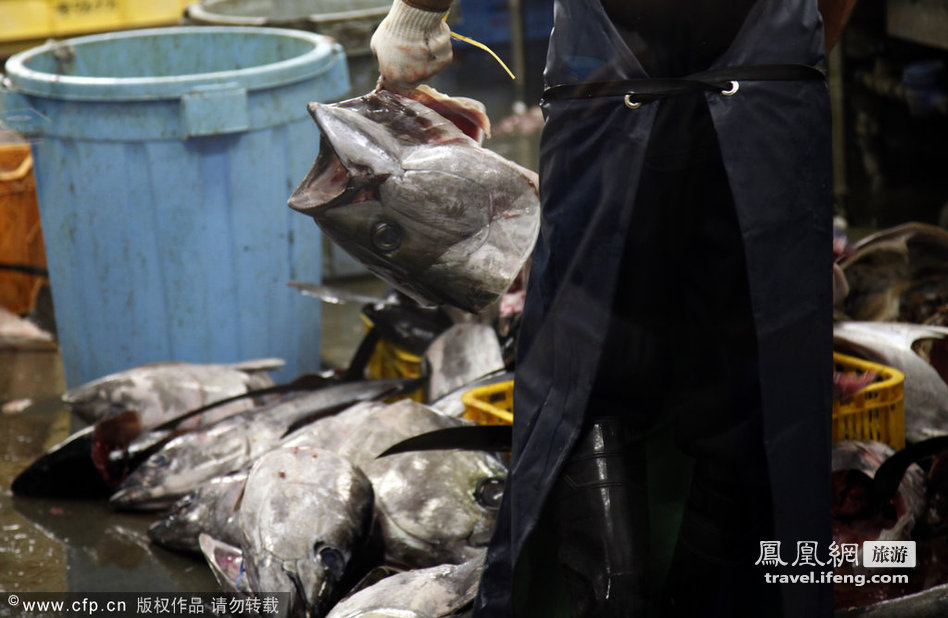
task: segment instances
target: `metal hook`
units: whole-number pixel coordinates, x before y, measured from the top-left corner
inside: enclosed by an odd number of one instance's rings
[[[730,89],[721,91],[721,94],[725,96],[731,96],[737,93],[739,89],[739,83],[734,80],[730,81],[731,87]]]
[[[624,102],[627,107],[631,109],[636,109],[642,106],[642,102],[632,102],[631,99],[633,92],[630,92],[624,96]]]

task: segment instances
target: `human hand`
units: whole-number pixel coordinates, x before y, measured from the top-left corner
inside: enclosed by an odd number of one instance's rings
[[[378,61],[382,86],[389,89],[405,91],[412,89],[425,80],[439,73],[450,64],[452,57],[450,30],[444,19],[447,11],[428,11],[411,6],[403,0],[394,0],[392,7],[371,38],[370,46]]]

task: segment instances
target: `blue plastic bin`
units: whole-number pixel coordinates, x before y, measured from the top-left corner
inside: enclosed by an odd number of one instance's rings
[[[306,110],[306,102],[333,100],[347,92],[349,82],[344,53],[332,39],[303,31],[252,27],[179,27],[95,35],[48,44],[10,57],[0,95],[0,119],[22,116],[17,110],[31,110],[45,117],[42,134],[34,143],[35,172],[60,344],[67,385],[71,387],[111,372],[154,361],[228,362],[275,355],[288,363],[275,378],[284,380],[319,368],[319,305],[286,286],[287,280],[320,280],[320,239],[316,225],[285,206],[289,194],[308,171],[318,150],[318,134]]]

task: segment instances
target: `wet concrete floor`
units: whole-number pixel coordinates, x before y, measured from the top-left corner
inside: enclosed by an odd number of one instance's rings
[[[60,356],[54,345],[23,347],[9,344],[0,349],[0,403],[30,399],[33,404],[20,412],[4,412],[0,419],[0,590],[11,592],[119,591],[128,592],[215,591],[217,587],[207,567],[197,559],[173,553],[151,545],[145,532],[153,516],[113,513],[104,500],[51,500],[14,497],[8,488],[16,475],[37,457],[82,425],[72,419],[59,399],[65,387]]]

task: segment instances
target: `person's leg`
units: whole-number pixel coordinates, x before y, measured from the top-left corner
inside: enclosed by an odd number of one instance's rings
[[[772,538],[772,497],[763,441],[757,342],[741,232],[709,112],[704,104],[689,107],[682,101],[683,114],[691,114],[695,135],[689,160],[676,187],[674,203],[680,220],[688,221],[689,228],[675,254],[672,268],[681,287],[681,327],[672,331],[677,351],[672,405],[676,418],[676,441],[680,449],[695,460],[694,473],[684,510],[673,562],[667,578],[663,615],[674,617],[750,615],[764,617],[777,610],[779,599],[776,587],[767,587],[756,562],[761,540]]]
[[[597,417],[590,420],[565,466],[549,502],[556,533],[558,558],[570,593],[572,617],[632,618],[645,615],[647,605],[646,576],[648,562],[649,526],[647,474],[645,441],[642,436],[635,436],[618,417]]]

